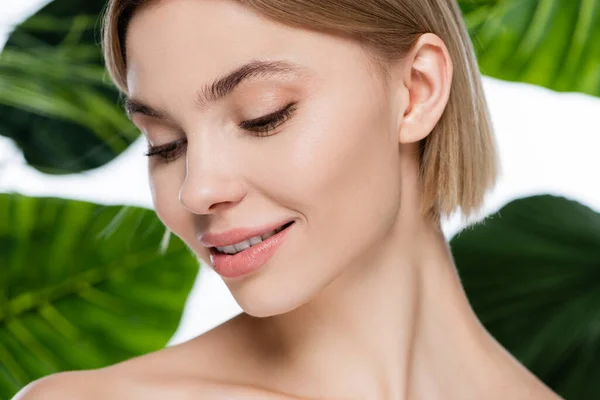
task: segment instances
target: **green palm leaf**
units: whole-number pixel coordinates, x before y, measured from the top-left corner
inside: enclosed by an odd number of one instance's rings
[[[459,0],[474,44],[482,73],[499,79],[531,83],[559,91],[577,91],[600,97],[600,14],[600,0]]]
[[[134,207],[103,206],[85,202],[51,198],[35,198],[3,193],[0,197],[0,400],[9,398],[30,381],[52,373],[68,370],[98,368],[163,348],[177,328],[186,299],[198,271],[198,261],[178,237],[164,244],[165,228],[153,211]]]
[[[105,0],[63,0],[52,2],[18,27],[12,34],[4,50],[0,55],[0,116],[0,134],[12,138],[23,151],[27,162],[40,171],[57,174],[80,172],[104,165],[122,152],[139,136],[139,132],[118,105],[119,95],[106,74],[98,41],[99,14],[105,5]]]
[[[513,201],[483,222],[456,235],[450,242],[451,248],[468,297],[476,313],[485,326],[505,347],[538,376],[567,399],[600,399],[600,214],[576,202],[559,197],[544,195]]]

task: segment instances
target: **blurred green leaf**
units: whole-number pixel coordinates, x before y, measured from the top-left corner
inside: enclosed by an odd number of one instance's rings
[[[198,272],[199,264],[193,254],[178,237],[172,236],[167,248],[160,250],[166,229],[153,211],[134,207],[103,206],[85,202],[53,198],[35,198],[12,194],[0,194],[0,398],[8,399],[27,383],[42,376],[61,371],[104,367],[164,347],[177,328],[185,302]]]
[[[600,97],[600,14],[600,0],[459,0],[466,21],[474,44],[482,73],[499,79],[531,83],[559,91],[581,92]]]
[[[566,198],[543,195],[513,201],[481,223],[459,233],[450,242],[451,249],[469,299],[480,320],[496,339],[541,379],[567,399],[600,399],[600,215],[587,207]]]
[[[122,152],[139,136],[139,132],[127,117],[119,105],[119,94],[110,81],[105,71],[99,43],[99,15],[105,4],[105,0],[82,1],[78,0],[58,0],[49,4],[22,24],[12,33],[0,58],[0,134],[12,138],[23,151],[27,162],[35,168],[43,172],[57,174],[80,172],[104,165]]]

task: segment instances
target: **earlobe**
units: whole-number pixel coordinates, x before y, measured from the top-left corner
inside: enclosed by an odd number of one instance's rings
[[[404,65],[404,84],[408,92],[408,103],[404,109],[403,121],[398,132],[400,143],[411,143],[419,141],[429,135],[441,117],[449,99],[452,76],[452,61],[445,45],[439,37],[430,33],[421,36],[407,56]]]

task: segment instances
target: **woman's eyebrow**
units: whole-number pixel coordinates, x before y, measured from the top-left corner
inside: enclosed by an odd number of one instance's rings
[[[262,77],[273,77],[288,78],[297,76],[302,73],[307,72],[307,68],[291,62],[279,60],[273,61],[252,60],[236,69],[224,76],[216,79],[211,83],[204,86],[197,93],[196,103],[201,110],[206,108],[209,104],[220,100],[228,96],[243,82],[251,78]],[[167,113],[163,110],[154,108],[140,101],[133,98],[127,98],[125,102],[125,109],[130,118],[135,113],[140,113],[153,118],[162,119],[171,119]]]
[[[212,84],[204,86],[198,93],[197,100],[198,105],[201,109],[205,108],[208,104],[222,99],[226,97],[235,90],[238,85],[249,78],[262,77],[272,77],[289,78],[294,76],[298,76],[301,72],[306,72],[306,68],[294,63],[287,61],[270,61],[252,60],[223,77],[215,80]]]
[[[129,118],[131,119],[133,115],[137,113],[145,115],[153,118],[166,120],[170,118],[166,111],[154,108],[140,101],[133,98],[126,98],[124,106],[125,110]]]

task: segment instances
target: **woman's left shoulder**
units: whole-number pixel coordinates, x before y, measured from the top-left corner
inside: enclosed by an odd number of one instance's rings
[[[12,400],[72,400],[89,399],[93,400],[97,398],[98,388],[106,387],[110,385],[105,374],[100,373],[95,370],[81,370],[79,371],[65,371],[48,375],[31,382],[24,387],[14,396]]]

